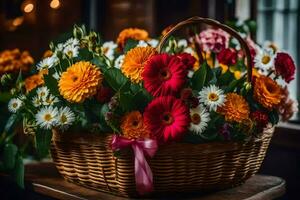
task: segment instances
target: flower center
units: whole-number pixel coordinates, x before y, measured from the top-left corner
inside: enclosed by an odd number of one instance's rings
[[[73,57],[73,52],[71,50],[67,52],[68,57]]]
[[[72,75],[72,81],[75,82],[78,80],[78,77],[74,75],[73,77]]]
[[[198,125],[196,124],[200,124],[201,120],[201,118],[199,114],[195,113],[191,116],[191,119],[192,123]]]
[[[139,121],[134,120],[132,123],[133,126],[136,127],[137,127],[139,123],[137,122]]]
[[[172,117],[171,113],[167,113],[163,114],[163,115],[162,119],[164,124],[167,125],[169,125],[173,123],[174,121],[173,117]]]
[[[159,74],[161,79],[164,80],[169,80],[171,78],[171,74],[169,70],[165,68],[165,69],[160,70],[160,73]]]
[[[13,108],[17,108],[18,106],[18,104],[17,103],[13,103],[12,106]]]
[[[45,122],[46,121],[50,121],[52,119],[52,115],[50,114],[46,114],[44,117]]]
[[[220,98],[219,97],[216,93],[210,93],[208,96],[209,100],[212,101],[216,101]]]
[[[263,64],[268,64],[269,63],[271,59],[270,56],[266,55],[264,56],[263,56],[261,61],[262,61]]]
[[[40,96],[42,97],[45,96],[45,92],[41,92]]]
[[[106,54],[108,52],[109,48],[108,47],[104,47],[106,48],[103,48],[103,53]]]
[[[62,114],[61,117],[61,119],[60,119],[62,123],[66,123],[67,122],[67,118],[66,115]]]

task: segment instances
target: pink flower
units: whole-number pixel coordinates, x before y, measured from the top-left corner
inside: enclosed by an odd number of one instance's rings
[[[207,29],[203,31],[202,31],[199,36],[200,36],[199,41],[198,41],[203,51],[211,51],[217,53],[226,48],[228,48],[229,44],[230,35],[221,29]]]
[[[166,96],[162,97],[156,97],[153,101],[149,103],[145,110],[144,115],[144,122],[149,129],[151,133],[151,137],[156,138],[160,143],[164,143],[170,141],[176,141],[181,139],[187,131],[190,123],[189,109],[181,100],[176,98],[172,96]]]
[[[173,95],[179,94],[181,90],[186,82],[187,76],[187,70],[183,63],[175,56],[170,55],[166,54],[159,54],[151,57],[145,66],[142,76],[144,82],[144,86],[149,93],[156,97],[160,96]]]

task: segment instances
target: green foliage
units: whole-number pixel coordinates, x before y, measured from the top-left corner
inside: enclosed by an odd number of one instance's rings
[[[48,88],[49,89],[51,94],[55,95],[59,95],[59,93],[57,81],[54,77],[49,74],[50,75],[44,75],[44,78],[45,84]]]
[[[129,89],[130,86],[129,81],[122,73],[119,69],[113,68],[111,68],[104,72],[104,77],[106,81],[113,90],[117,92],[121,90],[121,89],[124,90]]]
[[[17,146],[11,143],[8,143],[4,145],[3,153],[3,157],[4,165],[6,169],[13,169],[15,166],[15,161],[18,149]]]
[[[128,39],[126,42],[124,49],[124,52],[125,54],[133,48],[137,46],[138,45],[138,41],[132,39]]]
[[[200,91],[204,85],[206,81],[208,72],[210,67],[206,64],[208,63],[204,63],[194,74],[191,80],[193,90],[194,89]]]
[[[35,139],[35,143],[38,157],[41,158],[43,158],[48,155],[50,147],[52,135],[52,131],[50,130],[44,130],[38,129],[36,133]]]

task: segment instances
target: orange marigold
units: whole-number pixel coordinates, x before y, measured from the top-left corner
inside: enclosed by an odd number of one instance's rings
[[[96,94],[97,90],[100,85],[102,81],[102,76],[101,71],[89,62],[81,61],[74,64],[67,69],[67,71],[63,72],[60,79],[58,84],[60,93],[65,99],[71,102],[81,103],[87,98],[91,97]]]
[[[53,54],[54,53],[50,50],[46,50],[43,55],[43,58],[51,57]]]
[[[26,78],[24,82],[26,91],[27,93],[39,86],[44,84],[44,79],[43,75],[48,73],[48,71],[43,70],[41,71],[37,74],[35,74]]]
[[[140,82],[142,78],[141,75],[144,69],[144,67],[146,63],[152,55],[156,54],[156,50],[152,47],[138,47],[131,49],[125,56],[124,61],[121,68],[122,72],[126,77],[130,78],[132,82],[136,83]]]
[[[149,38],[148,32],[147,31],[143,29],[133,28],[127,28],[129,29],[125,29],[120,32],[117,39],[117,43],[119,47],[121,50],[123,49],[125,45],[127,40],[129,39],[140,40],[148,40]]]
[[[254,96],[255,100],[259,102],[261,105],[270,110],[279,104],[284,96],[282,88],[273,80],[270,78],[265,76],[261,76],[256,78],[254,88]]]
[[[250,109],[248,104],[244,98],[242,96],[235,93],[228,93],[226,96],[226,100],[223,106],[218,108],[217,112],[218,111],[221,114],[225,116],[225,120],[231,122],[236,122],[240,123],[248,119],[249,117]]]
[[[143,117],[141,113],[138,111],[132,111],[124,116],[121,121],[121,129],[123,136],[130,139],[147,138],[149,137],[150,133],[143,121]]]
[[[30,67],[34,62],[33,58],[31,56],[28,51],[23,51],[22,53],[19,49],[15,49],[13,50],[7,50],[0,52],[0,74],[6,73],[19,72],[19,70],[26,71],[28,71]]]

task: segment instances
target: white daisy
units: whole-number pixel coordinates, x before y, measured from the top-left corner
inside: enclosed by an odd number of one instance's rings
[[[120,69],[124,61],[125,55],[121,55],[115,60],[114,65],[114,67]]]
[[[183,39],[181,39],[177,42],[177,46],[180,48],[186,48],[188,45],[187,40]]]
[[[47,97],[49,94],[49,89],[45,86],[41,87],[40,86],[37,90],[37,94],[39,98],[43,99]]]
[[[23,103],[19,98],[13,98],[9,101],[8,106],[8,110],[13,113],[15,113],[22,107]]]
[[[42,105],[43,104],[43,100],[38,96],[34,96],[32,99],[32,102],[35,107],[38,107]]]
[[[79,46],[80,42],[78,39],[74,38],[72,38],[68,39],[64,44],[64,47],[73,46],[71,47]]]
[[[61,76],[61,73],[55,72],[52,76],[54,79],[59,80]]]
[[[79,46],[75,46],[69,45],[70,46],[66,46],[63,50],[63,53],[69,58],[73,58],[78,56],[79,54]]]
[[[259,69],[261,72],[265,72],[271,69],[274,65],[274,57],[273,50],[269,49],[263,49],[260,51],[258,51],[254,59],[255,67]]]
[[[42,104],[46,106],[53,106],[54,104],[59,102],[59,99],[53,95],[50,94],[50,95],[45,98],[43,98],[43,100]]]
[[[224,91],[217,86],[213,85],[209,85],[211,86],[204,87],[199,93],[199,101],[208,107],[209,111],[216,111],[218,106],[224,105],[225,99]]]
[[[107,42],[103,43],[102,48],[101,46],[102,51],[107,58],[111,60],[115,59],[114,58],[114,54],[116,47],[117,49],[117,44],[112,41]]]
[[[145,47],[149,46],[148,43],[142,40],[140,40],[137,45],[137,47]]]
[[[150,39],[148,42],[148,43],[151,47],[156,48],[158,45],[159,41],[156,39]]]
[[[37,111],[39,112],[35,115],[36,123],[36,124],[42,128],[46,129],[50,129],[57,124],[57,120],[58,112],[57,108],[51,106],[49,107],[42,108],[41,110]]]
[[[53,54],[53,56],[45,58],[37,64],[37,69],[39,70],[52,68],[54,66],[58,63],[58,59],[55,54],[54,56]]]
[[[71,110],[69,107],[63,107],[65,108],[60,108],[58,112],[57,119],[57,123],[59,127],[63,130],[67,129],[75,120],[75,115]]]
[[[209,112],[204,108],[200,105],[198,107],[190,109],[191,122],[190,125],[189,130],[196,133],[196,134],[200,134],[204,132],[207,127],[210,120]]]

